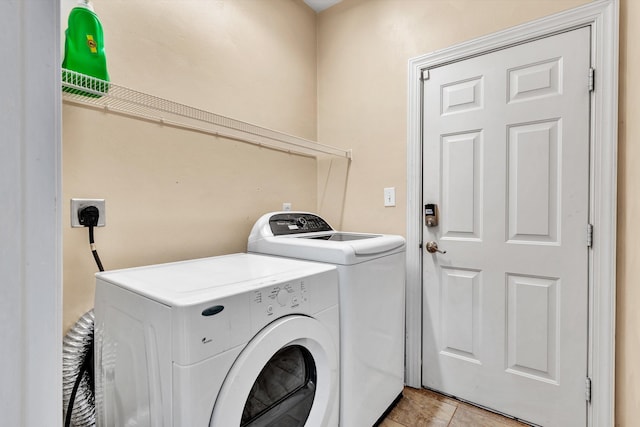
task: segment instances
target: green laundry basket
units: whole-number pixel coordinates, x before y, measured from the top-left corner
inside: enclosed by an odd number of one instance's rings
[[[87,96],[98,97],[107,92],[109,79],[104,48],[104,36],[102,26],[97,16],[88,1],[82,0],[70,12],[68,20],[68,27],[65,33],[65,53],[62,68],[96,78],[97,79],[86,78],[70,72],[63,72],[62,78],[64,82],[92,90],[92,92],[87,92],[66,86],[63,90]]]

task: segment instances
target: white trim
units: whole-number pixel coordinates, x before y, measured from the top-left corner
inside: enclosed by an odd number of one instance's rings
[[[593,386],[588,419],[588,426],[612,426],[614,421],[615,347],[615,292],[617,161],[618,42],[619,0],[599,0],[580,7],[442,50],[409,60],[408,85],[407,176],[407,298],[406,317],[407,333],[406,356],[406,384],[413,387],[421,387],[422,294],[421,277],[422,191],[421,112],[422,94],[421,73],[424,69],[478,55],[580,26],[590,25],[592,29],[592,66],[597,70],[593,100],[592,127],[591,217],[594,227],[593,246],[591,264],[591,285],[589,371]]]
[[[0,405],[3,425],[33,427],[45,425],[56,427],[62,425],[62,289],[61,198],[61,96],[59,70],[60,58],[60,0],[49,2],[38,0],[0,1],[0,56],[4,58],[7,66],[1,68],[0,77],[5,83],[0,89],[0,126],[2,130],[0,164],[0,194],[2,198],[0,229],[0,273],[2,292],[0,300],[0,379]]]
[[[407,170],[406,255],[406,281],[405,290],[406,294],[405,321],[406,336],[405,359],[405,383],[409,386],[419,388],[422,384],[421,378],[422,362],[422,247],[422,125],[422,68],[415,58],[409,61],[409,71],[408,80],[409,84],[407,144]]]

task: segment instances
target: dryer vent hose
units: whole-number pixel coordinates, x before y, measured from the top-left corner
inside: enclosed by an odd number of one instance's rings
[[[78,386],[73,404],[71,419],[71,425],[77,427],[95,427],[95,406],[93,356],[94,323],[95,319],[93,308],[81,317],[65,336],[63,342],[63,408],[66,416],[73,389],[86,358],[90,358],[87,369],[83,372]]]

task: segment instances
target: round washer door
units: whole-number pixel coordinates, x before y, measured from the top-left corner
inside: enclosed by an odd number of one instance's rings
[[[314,369],[310,374],[314,382],[310,405],[301,422],[306,427],[328,427],[329,423],[337,419],[339,384],[339,360],[338,349],[329,332],[319,321],[309,317],[295,315],[276,320],[263,329],[250,341],[237,358],[229,372],[215,402],[209,427],[225,427],[270,425],[272,423],[261,419],[270,417],[258,411],[248,417],[246,413],[254,411],[249,406],[248,397],[255,392],[257,380],[267,371],[274,357],[292,348],[291,354],[301,354],[308,364],[307,370]],[[281,400],[276,396],[274,404],[280,411],[283,406]],[[287,425],[299,425],[287,419]],[[300,419],[301,414],[295,414],[296,419]],[[268,390],[266,394],[274,394]],[[279,414],[287,418],[288,415]]]

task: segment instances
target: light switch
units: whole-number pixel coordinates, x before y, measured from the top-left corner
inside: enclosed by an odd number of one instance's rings
[[[395,187],[392,187],[388,188],[384,188],[384,205],[385,207],[392,206],[396,206],[395,189]]]

